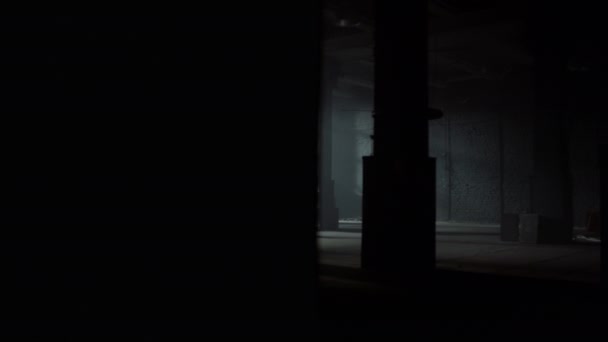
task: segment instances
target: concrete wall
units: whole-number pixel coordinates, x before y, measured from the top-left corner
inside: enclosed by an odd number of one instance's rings
[[[437,220],[447,221],[498,224],[502,213],[522,213],[531,211],[531,179],[534,169],[534,79],[530,72],[524,71],[511,74],[501,81],[473,80],[430,90],[430,105],[444,111],[444,117],[429,122],[430,137],[429,142],[431,156],[436,158],[437,200]],[[336,198],[341,218],[361,217],[362,175],[362,157],[371,154],[373,125],[372,114],[373,100],[369,93],[353,89],[343,89],[334,98],[332,174],[336,182]],[[599,206],[599,173],[597,165],[597,147],[600,131],[593,116],[573,112],[570,148],[573,185],[574,224],[583,227],[585,214],[589,209]],[[579,107],[573,106],[572,111]]]
[[[499,82],[482,81],[471,81],[455,86],[431,90],[431,104],[444,111],[444,118],[430,122],[430,154],[437,159],[437,220],[483,223],[500,223],[500,212],[521,213],[531,211],[531,179],[534,169],[533,143],[534,139],[534,94],[532,73],[520,71]],[[599,206],[599,173],[597,165],[597,146],[601,129],[597,128],[597,118],[585,108],[572,104],[570,108],[572,120],[570,143],[571,172],[573,183],[573,203],[574,225],[583,227],[585,215],[588,210]]]
[[[530,109],[523,93],[512,99],[514,89],[524,90],[515,86],[518,81],[517,77],[507,80],[513,89],[505,91],[504,85],[482,80],[472,81],[444,88],[431,89],[431,105],[444,111],[444,118],[430,122],[430,154],[437,159],[437,220],[483,223],[499,223],[501,209],[523,211],[527,200],[529,171],[532,156],[525,152],[531,149],[525,147],[531,142],[528,131],[532,128],[522,119]]]

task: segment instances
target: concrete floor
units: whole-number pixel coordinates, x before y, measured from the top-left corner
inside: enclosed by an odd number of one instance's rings
[[[483,228],[473,227],[458,229],[451,227],[447,229],[439,229],[436,238],[436,264],[439,269],[506,275],[511,275],[549,279],[559,279],[592,283],[599,283],[600,271],[600,244],[545,245],[528,245],[516,243],[502,242],[492,229],[488,230]],[[360,255],[361,233],[351,232],[320,232],[318,242],[320,253],[320,263],[326,265],[360,268],[361,262]]]

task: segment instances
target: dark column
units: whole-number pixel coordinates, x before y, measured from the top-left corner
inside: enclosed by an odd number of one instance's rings
[[[426,32],[427,3],[423,1],[400,2],[389,0],[377,0],[376,5],[375,53],[375,86],[374,143],[373,156],[364,158],[363,236],[362,245],[362,266],[367,269],[410,274],[431,272],[434,268],[435,181],[434,160],[428,157],[428,112],[426,88],[427,77]]]
[[[608,271],[608,252],[606,246],[607,245],[606,240],[608,228],[608,144],[600,145],[600,186],[601,190],[600,207],[601,240],[603,241],[602,245],[601,258],[602,258],[601,263],[602,267],[601,272],[602,277],[601,281],[605,284],[606,280],[606,275]]]
[[[329,59],[325,59],[322,68],[321,104],[320,151],[320,168],[319,225],[321,230],[337,230],[338,226],[339,214],[336,202],[335,191],[335,182],[332,175],[332,152],[333,148],[332,140],[334,101],[333,94],[339,74],[339,65],[335,60]]]
[[[573,224],[572,209],[572,183],[569,164],[569,121],[567,88],[568,84],[567,65],[569,46],[565,29],[562,23],[561,10],[547,11],[545,6],[534,8],[535,27],[535,94],[534,155],[534,168],[532,182],[532,212],[541,216],[539,242],[566,242],[571,240]]]

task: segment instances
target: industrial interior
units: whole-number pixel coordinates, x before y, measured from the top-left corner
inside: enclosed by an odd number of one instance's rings
[[[603,339],[587,335],[605,329],[606,285],[605,235],[608,209],[608,117],[605,113],[605,13],[594,0],[291,0],[287,1],[207,1],[183,7],[168,3],[153,11],[93,10],[70,13],[55,11],[0,15],[0,75],[2,131],[2,176],[0,180],[0,336],[78,339],[129,337],[168,341],[176,337],[278,337],[282,340],[363,337],[373,340],[398,336],[414,341],[477,336],[485,340],[533,338]]]
[[[428,120],[429,156],[435,159],[436,256],[437,267],[455,270],[598,282],[600,277],[600,179],[598,146],[606,134],[599,121],[600,109],[590,101],[596,76],[592,43],[580,35],[572,35],[567,55],[557,55],[548,37],[557,33],[529,21],[532,5],[514,1],[430,1],[428,5],[427,59],[428,81],[428,106],[438,114]],[[320,246],[322,263],[361,268],[361,237],[364,188],[364,157],[373,155],[374,113],[374,26],[372,1],[326,1],[325,20],[322,117]],[[422,229],[404,223],[400,229],[409,230]]]

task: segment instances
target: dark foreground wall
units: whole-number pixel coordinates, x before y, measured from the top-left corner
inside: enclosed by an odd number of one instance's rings
[[[2,267],[2,318],[14,331],[25,334],[78,333],[95,335],[121,333],[175,334],[238,333],[248,334],[253,331],[314,330],[309,320],[315,312],[316,253],[315,248],[317,118],[319,61],[318,7],[315,1],[290,1],[280,16],[269,14],[279,8],[195,9],[181,15],[3,16],[0,21],[4,42],[0,50],[3,72],[0,78],[2,93],[2,167],[0,212]]]
[[[608,154],[608,144],[607,144],[600,147],[601,188],[601,233],[601,237],[604,241],[606,238],[606,234],[608,223]],[[606,281],[607,260],[606,245],[604,242],[602,249],[602,281]]]

